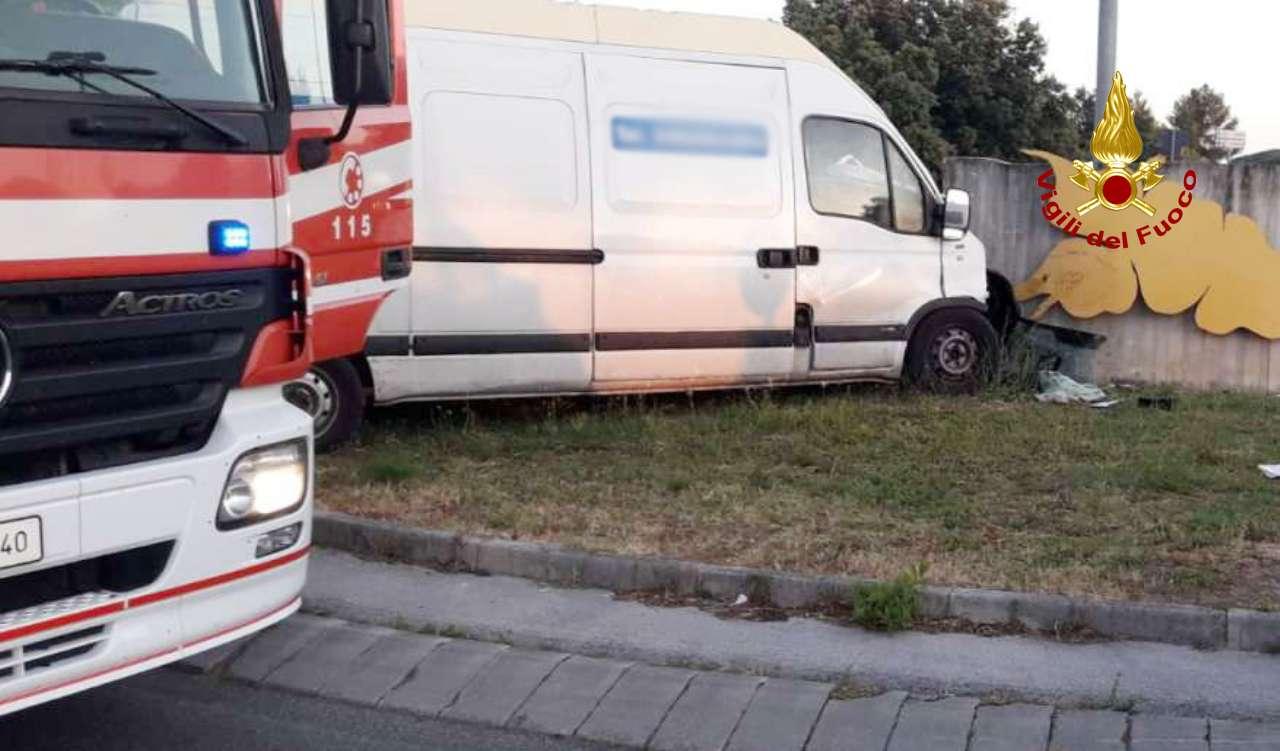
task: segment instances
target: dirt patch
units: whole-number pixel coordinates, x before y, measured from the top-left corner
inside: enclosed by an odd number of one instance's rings
[[[851,606],[845,603],[831,602],[818,607],[785,609],[751,602],[728,602],[714,598],[679,594],[664,590],[619,593],[614,595],[615,600],[639,603],[653,607],[693,607],[723,619],[768,622],[786,621],[791,618],[811,618],[847,626],[855,624]],[[914,621],[910,630],[928,633],[959,633],[991,638],[1010,636],[1031,636],[1067,643],[1090,643],[1111,640],[1084,626],[1076,626],[1053,630],[1034,630],[1017,623],[981,624],[961,618],[927,619],[921,618]]]

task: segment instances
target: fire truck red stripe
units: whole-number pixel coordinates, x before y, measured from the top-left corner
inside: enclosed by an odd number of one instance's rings
[[[27,148],[2,148],[0,158],[5,167],[0,179],[0,200],[65,199],[191,199],[272,198],[278,188],[274,178],[272,158],[264,155],[185,154],[84,150],[71,157],[58,150]]]
[[[369,108],[361,110],[361,119],[347,140],[332,150],[328,165],[340,162],[349,151],[362,155],[411,140],[412,131],[407,107],[389,107],[385,108]],[[300,111],[294,114],[294,144],[304,138],[330,135],[340,126],[343,115],[343,110]],[[292,146],[286,152],[288,172],[295,176],[302,173],[297,158],[297,148]]]
[[[43,687],[1,700],[0,707],[22,701],[42,694],[55,692],[81,683],[85,683],[110,674],[127,670],[137,665],[202,644],[269,618],[295,605],[301,598],[295,597],[283,605],[234,626],[222,630],[180,647],[165,650],[130,660],[85,676],[47,687]]]
[[[8,630],[0,633],[0,643],[18,639],[45,631],[54,629],[123,612],[126,608],[126,601],[119,601],[87,610]]]
[[[39,633],[100,618],[211,588],[249,577],[290,564],[308,555],[310,550],[308,546],[281,557],[245,568],[172,588],[74,613],[0,632],[0,644]]]
[[[252,251],[236,257],[214,257],[206,251],[195,253],[179,253],[142,256],[125,256],[100,258],[0,261],[0,282],[58,280],[143,275],[193,273],[207,271],[232,270],[288,265],[288,258],[280,250],[268,249]]]
[[[246,568],[149,594],[129,599],[129,609],[137,608],[219,586],[290,564],[308,555],[310,550],[308,546],[276,559],[271,560]]]
[[[200,638],[194,641],[184,644],[183,649],[194,647],[219,638],[252,624],[271,617],[301,601],[301,595],[291,599],[283,605],[272,609],[262,614],[245,621]]]

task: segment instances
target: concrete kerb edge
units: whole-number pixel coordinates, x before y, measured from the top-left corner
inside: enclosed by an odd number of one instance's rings
[[[599,588],[619,592],[658,590],[728,599],[747,593],[781,608],[802,608],[823,605],[867,580],[834,576],[817,576],[661,559],[582,553],[557,545],[469,537],[447,532],[413,528],[331,512],[316,512],[313,531],[313,544],[363,556],[450,570],[516,577],[562,585]],[[1280,653],[1280,614],[1240,609],[1225,610],[1194,606],[1074,598],[1058,595],[964,588],[924,587],[921,593],[921,615],[930,619],[959,618],[978,624],[1019,624],[1030,629],[1049,632],[1085,628],[1103,637],[1162,642],[1201,648]]]

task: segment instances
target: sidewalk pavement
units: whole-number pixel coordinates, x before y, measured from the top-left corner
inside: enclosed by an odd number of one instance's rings
[[[416,567],[364,561],[342,553],[318,549],[313,555],[304,608],[358,622],[455,635],[522,648],[681,668],[694,667],[832,684],[849,684],[923,695],[960,695],[1056,705],[1132,709],[1144,715],[1168,715],[1280,721],[1280,656],[1232,651],[1202,651],[1173,645],[1138,642],[1066,644],[1027,637],[986,638],[964,634],[879,634],[811,619],[769,623],[722,620],[694,608],[658,608],[617,600],[607,591],[552,588],[521,579],[440,573]],[[929,704],[920,721],[932,724],[951,704]]]
[[[1280,749],[1280,725],[1132,714],[1115,711],[1061,710],[1027,704],[989,705],[972,698],[914,699],[902,691],[855,699],[833,699],[833,684],[649,665],[419,634],[301,614],[253,638],[188,660],[185,666],[242,681],[394,711],[665,751],[884,751],[985,751],[1204,750],[1258,751]]]

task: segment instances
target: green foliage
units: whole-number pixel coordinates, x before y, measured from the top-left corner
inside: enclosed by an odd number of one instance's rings
[[[1040,148],[1063,154],[1078,153],[1080,97],[1067,91],[1064,85],[1044,72],[1045,42],[1036,25],[1027,19],[1014,23],[1007,0],[787,0],[783,22],[808,39],[875,98],[921,157],[937,173],[945,157],[952,155],[1023,159],[1021,148]]]
[[[905,571],[892,581],[888,582],[859,585],[855,589],[853,599],[853,621],[859,625],[872,630],[894,632],[908,629],[914,622],[917,614],[920,589],[923,584],[928,567],[926,563],[919,562]]]
[[[1180,156],[1197,157],[1218,161],[1233,156],[1233,152],[1214,145],[1211,138],[1212,132],[1221,129],[1233,129],[1239,125],[1222,95],[1206,84],[1193,89],[1176,100],[1169,118],[1170,126],[1186,133],[1191,145],[1185,148]]]

